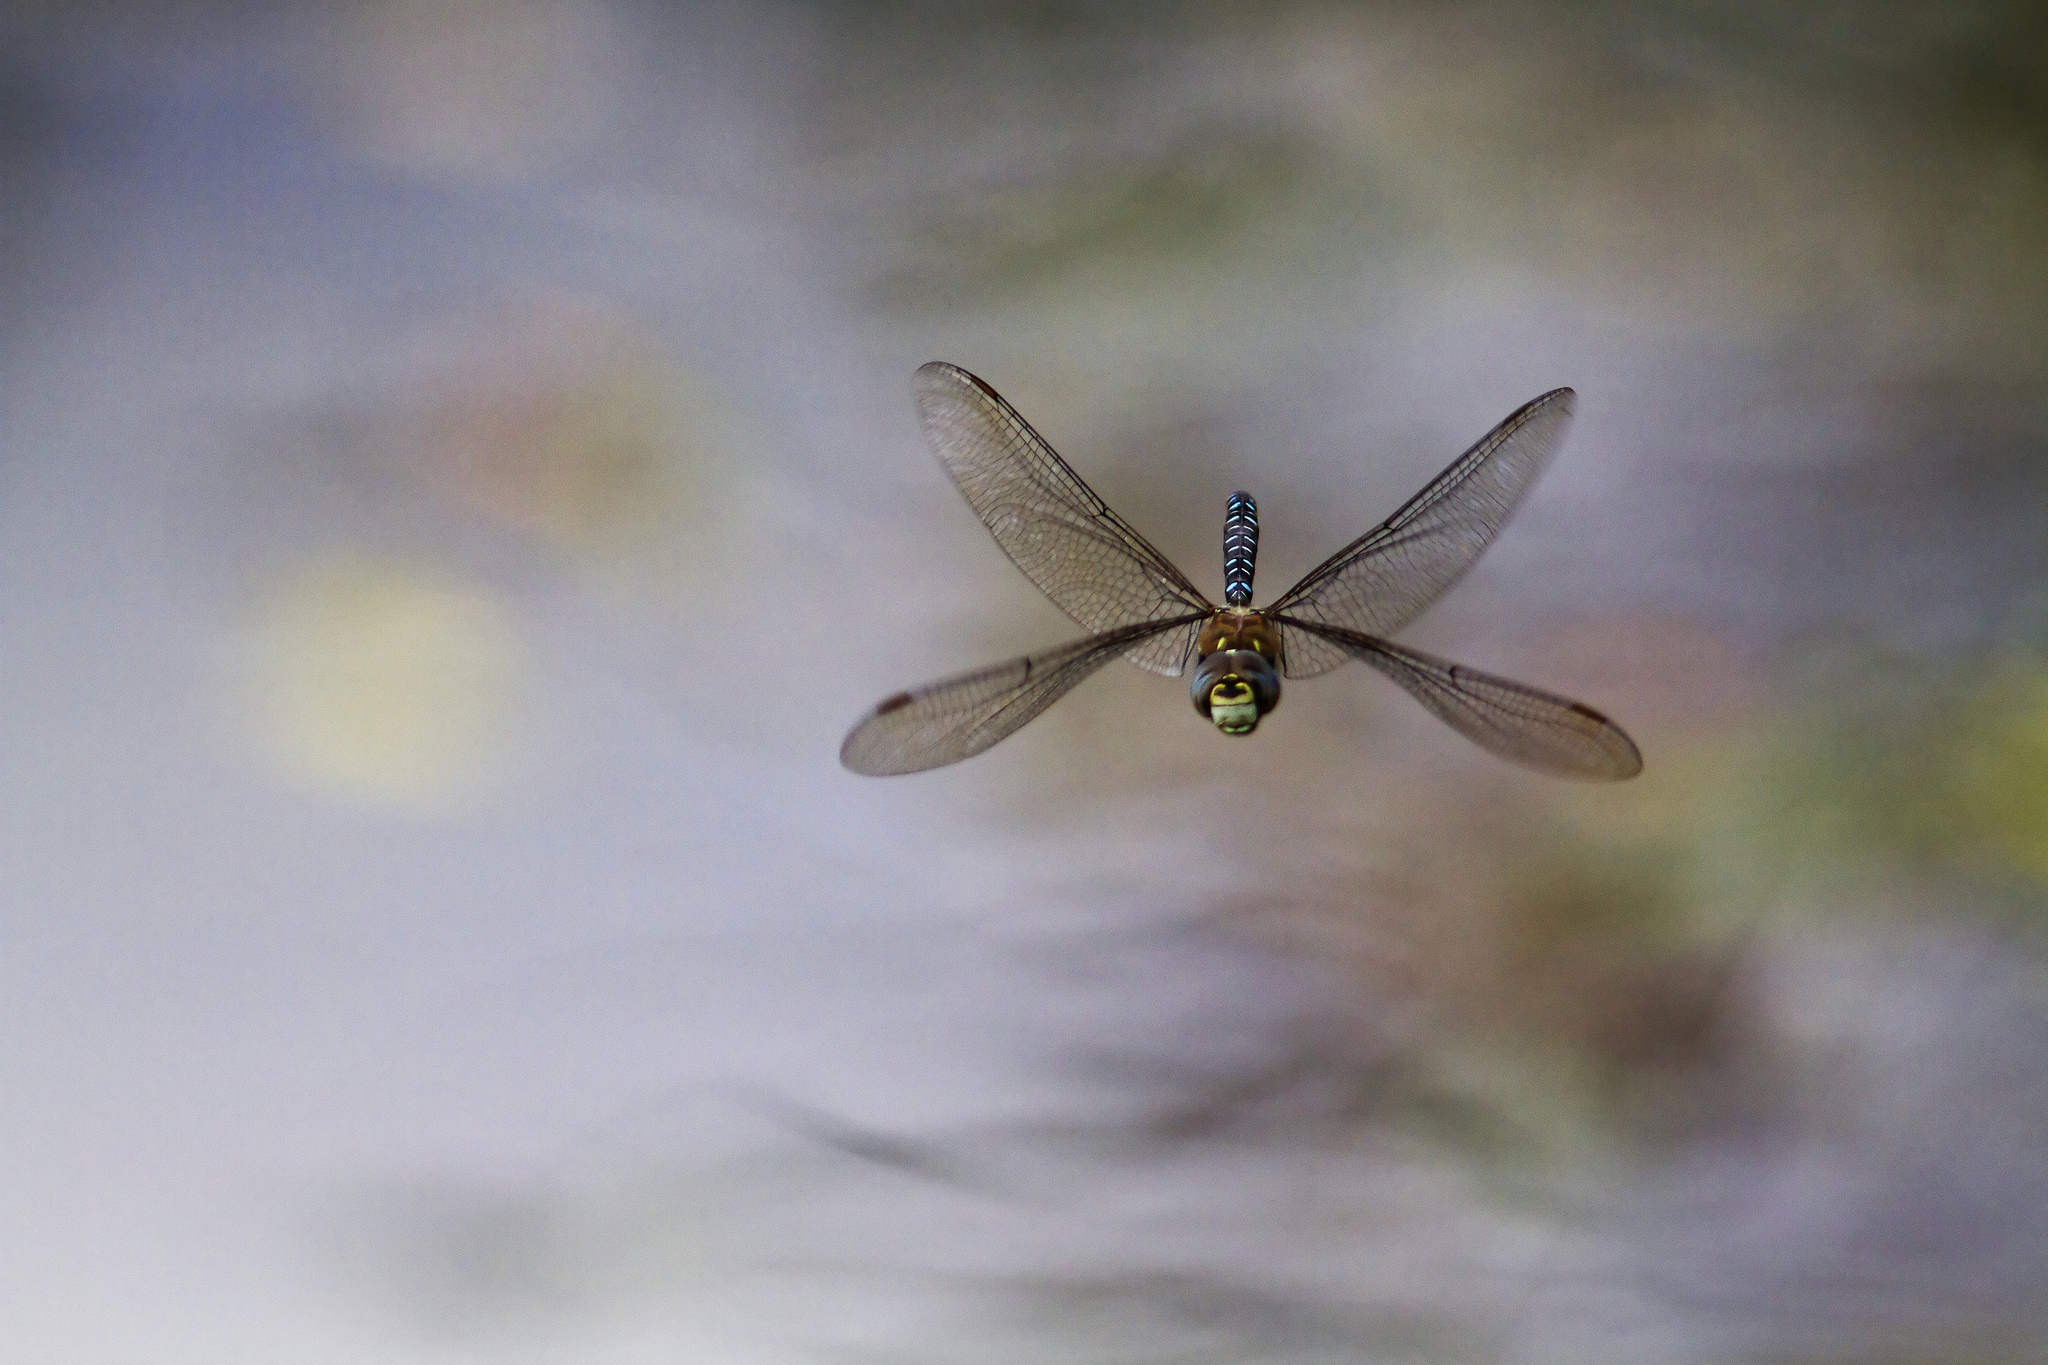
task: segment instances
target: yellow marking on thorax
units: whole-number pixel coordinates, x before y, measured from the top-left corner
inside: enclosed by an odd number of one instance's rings
[[[1238,609],[1226,609],[1216,613],[1200,634],[1197,641],[1197,655],[1203,658],[1220,650],[1254,650],[1270,660],[1277,660],[1278,650],[1273,629],[1260,613]]]

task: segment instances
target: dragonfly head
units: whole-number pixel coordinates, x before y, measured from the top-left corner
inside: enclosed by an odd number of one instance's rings
[[[1227,735],[1251,734],[1262,716],[1278,705],[1281,684],[1271,661],[1255,650],[1219,650],[1203,658],[1193,672],[1190,691],[1195,708]]]

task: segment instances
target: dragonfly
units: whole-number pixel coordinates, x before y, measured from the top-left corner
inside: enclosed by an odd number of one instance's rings
[[[1224,736],[1248,737],[1280,701],[1282,680],[1310,679],[1355,659],[1387,677],[1460,734],[1495,755],[1543,772],[1578,779],[1621,780],[1641,772],[1641,752],[1621,727],[1583,703],[1394,643],[1391,639],[1460,580],[1502,529],[1557,450],[1572,416],[1575,392],[1565,387],[1543,394],[1508,416],[1385,521],[1339,550],[1263,609],[1251,607],[1259,534],[1255,499],[1240,490],[1227,501],[1224,532],[1225,602],[1218,606],[1094,492],[1019,413],[983,380],[955,365],[934,361],[918,369],[913,389],[925,436],[961,493],[1016,567],[1090,635],[1077,641],[891,695],[872,708],[847,734],[839,757],[849,771],[878,776],[923,772],[975,756],[1010,736],[1115,658],[1167,677],[1189,673],[1193,707]]]

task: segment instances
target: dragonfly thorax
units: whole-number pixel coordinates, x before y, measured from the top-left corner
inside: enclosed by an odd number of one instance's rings
[[[1214,613],[1197,634],[1195,651],[1198,661],[1220,650],[1254,650],[1277,666],[1279,655],[1278,632],[1261,612],[1226,607]]]

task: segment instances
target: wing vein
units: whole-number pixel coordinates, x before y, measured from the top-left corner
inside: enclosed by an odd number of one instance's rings
[[[898,775],[944,766],[981,753],[1016,731],[1105,664],[1154,637],[1189,629],[1207,613],[1132,624],[1051,649],[935,682],[881,701],[846,735],[840,759],[849,770],[866,775]]]
[[[1302,578],[1267,609],[1313,623],[1385,637],[1405,626],[1461,579],[1505,525],[1554,454],[1571,417],[1574,395],[1571,389],[1557,389],[1518,409],[1456,460],[1384,522],[1340,550]],[[1312,635],[1304,635],[1286,655],[1288,677],[1313,676],[1345,662],[1348,653]]]
[[[1497,756],[1555,775],[1593,780],[1619,780],[1635,776],[1643,767],[1639,749],[1621,728],[1593,708],[1547,691],[1344,628],[1279,615],[1276,619],[1293,636],[1300,632],[1316,637],[1384,674],[1459,733]]]
[[[1064,612],[1088,629],[1100,632],[1216,609],[1185,575],[1100,498],[1026,421],[987,384],[959,367],[935,361],[918,370],[915,395],[927,438],[959,490],[1012,562]],[[1147,633],[1130,646],[1125,657],[1151,671],[1176,676],[1185,665],[1186,644]]]

